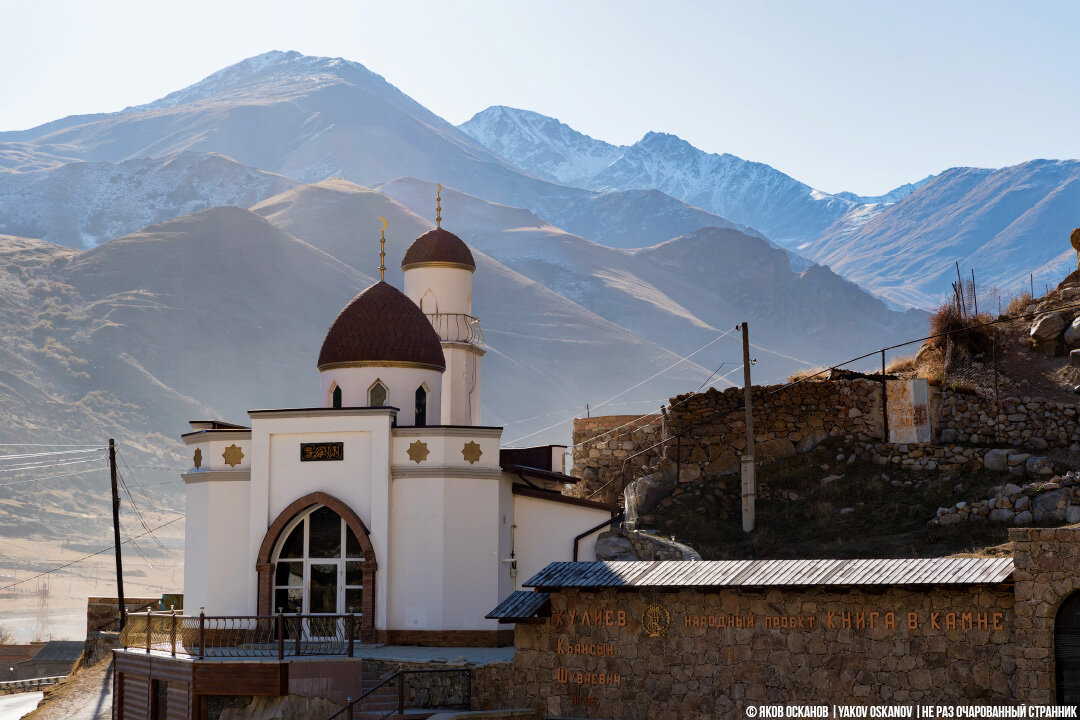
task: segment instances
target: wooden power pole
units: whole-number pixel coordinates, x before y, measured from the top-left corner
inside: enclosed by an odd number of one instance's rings
[[[742,502],[742,523],[744,532],[751,532],[755,526],[755,498],[756,494],[755,463],[754,453],[755,445],[753,421],[750,349],[748,331],[748,323],[744,321],[741,325],[743,349],[744,389],[746,441],[746,450],[742,456],[741,467]]]
[[[126,621],[126,606],[124,594],[119,518],[120,502],[118,490],[115,440],[110,438],[108,446],[112,497],[112,504],[116,573],[116,579],[120,624],[122,629]]]

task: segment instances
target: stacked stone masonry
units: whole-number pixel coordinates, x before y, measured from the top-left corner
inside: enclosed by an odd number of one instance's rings
[[[989,521],[1023,526],[1032,524],[1067,523],[1080,523],[1080,477],[1077,473],[1071,472],[1066,475],[1052,480],[1031,482],[1022,486],[1011,483],[994,488],[990,498],[970,503],[962,501],[948,508],[939,508],[935,518],[930,521],[931,525],[947,526],[964,522]]]
[[[827,438],[841,438],[856,459],[920,470],[975,469],[994,446],[1036,451],[1062,447],[1080,452],[1080,417],[1072,406],[1029,397],[1001,397],[999,410],[993,399],[945,388],[931,388],[929,412],[934,441],[930,444],[895,444],[882,442],[883,428],[880,381],[864,378],[808,381],[788,386],[756,386],[752,389],[756,460],[761,464],[812,449]],[[722,392],[717,389],[673,397],[663,421],[651,421],[648,432],[614,437],[602,435],[604,429],[626,424],[633,416],[602,417],[575,421],[574,474],[585,479],[590,488],[619,483],[624,458],[668,438],[663,447],[665,457],[681,459],[680,484],[738,473],[739,459],[746,449],[743,389],[730,388]],[[657,459],[651,453],[626,464],[630,474]]]
[[[629,414],[575,419],[573,430],[573,475],[582,479],[575,491],[580,496],[587,497],[599,491],[602,496],[595,499],[611,499],[618,493],[606,492],[618,484],[624,473],[628,481],[634,479],[643,468],[653,465],[662,457],[663,448],[660,444],[664,436],[662,415],[633,416]]]
[[[534,706],[542,715],[564,717],[586,708],[588,717],[671,719],[738,717],[748,704],[861,704],[1009,704],[1015,696],[1012,592],[1004,586],[933,589],[831,590],[817,588],[662,592],[642,589],[584,592],[567,589],[552,595],[552,619],[516,627],[516,659],[499,682],[480,686],[480,707]],[[651,637],[643,629],[643,619],[650,608],[662,608],[670,623],[663,636]]]
[[[1061,604],[1080,588],[1080,528],[1015,528],[1009,531],[1014,551],[1012,577],[990,584],[669,588],[652,586],[601,589],[549,588],[552,615],[515,626],[516,653],[512,663],[482,667],[474,675],[473,708],[534,707],[541,716],[669,720],[744,716],[749,705],[1051,705],[1057,703],[1056,662],[1055,633]]]

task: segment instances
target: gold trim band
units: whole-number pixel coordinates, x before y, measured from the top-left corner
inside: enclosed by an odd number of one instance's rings
[[[431,364],[408,361],[374,360],[369,361],[350,361],[324,364],[317,367],[320,372],[329,370],[347,368],[380,367],[398,367],[431,370],[441,372],[445,372],[445,366],[440,366]]]
[[[426,261],[406,264],[401,265],[401,270],[405,271],[416,268],[425,267],[455,268],[467,270],[471,272],[475,272],[475,267],[462,263],[443,261]]]

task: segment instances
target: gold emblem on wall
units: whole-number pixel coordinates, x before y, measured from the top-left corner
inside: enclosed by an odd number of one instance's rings
[[[479,460],[482,454],[480,445],[474,441],[470,441],[464,445],[462,452],[464,459],[471,464],[473,464]]]
[[[231,467],[234,467],[240,464],[244,456],[243,452],[239,446],[234,444],[227,447],[224,451],[222,455],[225,463]]]
[[[642,616],[642,628],[646,635],[651,638],[659,638],[665,636],[670,626],[670,613],[662,606],[658,604],[648,605]]]
[[[196,448],[193,458],[194,467],[197,469],[201,468],[202,461],[202,457],[201,448]]]
[[[418,440],[409,445],[408,450],[409,458],[418,464],[426,460],[430,452],[427,445],[423,442]]]

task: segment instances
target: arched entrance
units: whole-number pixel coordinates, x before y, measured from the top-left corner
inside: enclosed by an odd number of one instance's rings
[[[296,501],[283,511],[267,531],[260,549],[257,565],[259,614],[264,616],[280,612],[310,615],[356,613],[359,617],[361,641],[374,643],[375,582],[377,563],[367,530],[358,516],[341,501],[325,493],[313,493]]]
[[[1057,705],[1080,705],[1080,592],[1074,592],[1061,604],[1055,620],[1055,680]]]

